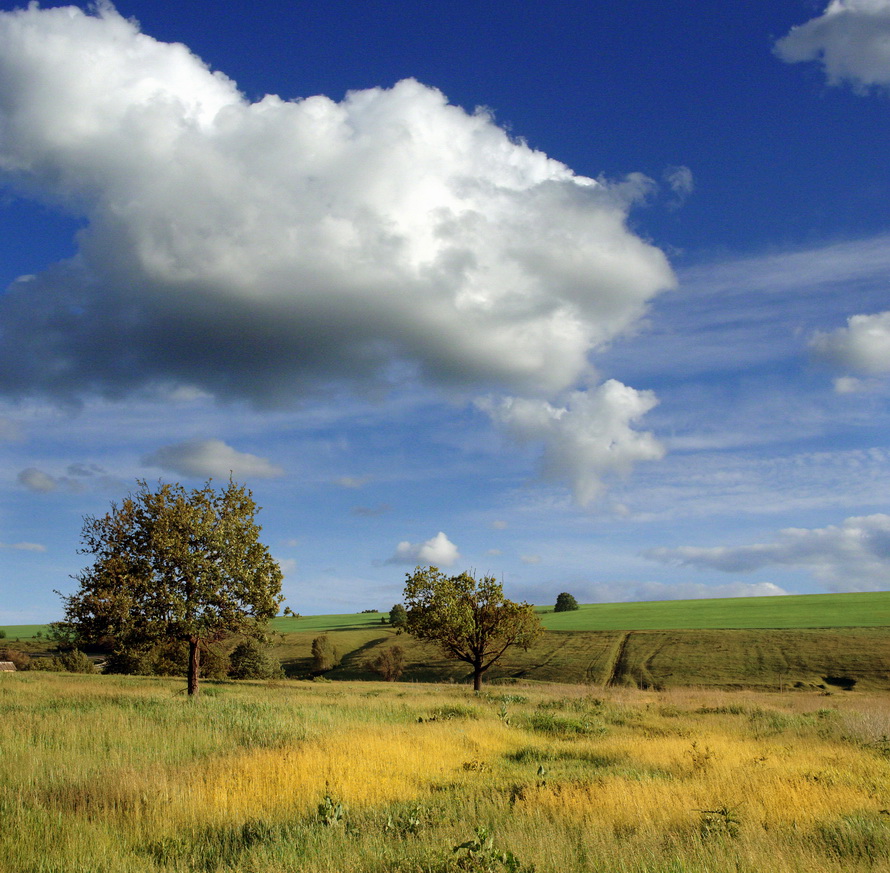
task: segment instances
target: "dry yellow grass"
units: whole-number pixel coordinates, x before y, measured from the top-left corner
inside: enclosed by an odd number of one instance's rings
[[[887,696],[741,693],[604,691],[572,686],[508,686],[477,697],[458,687],[364,683],[228,683],[209,686],[206,698],[190,704],[167,679],[6,675],[0,678],[0,853],[0,871],[119,873],[126,871],[392,871],[445,873],[453,868],[452,846],[471,837],[479,824],[493,829],[497,843],[537,871],[598,870],[667,873],[881,871],[890,867],[890,749],[882,731],[890,716]],[[326,795],[346,807],[341,820],[326,823],[315,811]]]

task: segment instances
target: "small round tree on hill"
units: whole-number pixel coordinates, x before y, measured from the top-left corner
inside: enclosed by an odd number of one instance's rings
[[[574,596],[567,592],[563,592],[558,595],[553,612],[560,612],[571,611],[579,609],[579,605]]]

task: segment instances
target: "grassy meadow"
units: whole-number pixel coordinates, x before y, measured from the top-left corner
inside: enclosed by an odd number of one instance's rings
[[[704,629],[782,629],[805,628],[872,627],[890,627],[890,591],[879,592],[781,596],[773,597],[700,599],[694,600],[585,604],[575,611],[554,614],[552,605],[535,607],[546,629],[561,631],[662,630]],[[279,616],[271,622],[271,628],[281,634],[378,629],[388,613],[388,605],[383,611],[359,613],[293,617]],[[47,633],[48,625],[0,625],[8,639],[31,640]]]
[[[790,873],[890,870],[890,698],[875,692],[646,691],[585,685],[492,684],[480,696],[454,685],[290,681],[206,683],[200,700],[188,701],[177,679],[26,673],[0,675],[0,869],[5,873],[130,873],[137,871],[242,871],[321,873],[451,873],[455,871],[636,871],[650,873]]]

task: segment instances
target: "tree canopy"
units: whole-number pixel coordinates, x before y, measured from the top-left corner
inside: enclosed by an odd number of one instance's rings
[[[407,631],[418,638],[438,643],[447,657],[468,663],[473,669],[474,690],[480,690],[483,675],[513,644],[527,649],[541,631],[540,621],[529,604],[514,602],[504,597],[502,586],[495,578],[487,576],[478,579],[466,572],[450,577],[431,566],[426,568],[417,567],[413,574],[407,575],[404,597],[407,614]]]
[[[554,608],[554,612],[558,612],[571,611],[579,609],[579,605],[575,597],[571,593],[563,592],[557,596]]]
[[[92,564],[75,576],[80,586],[76,593],[64,598],[66,623],[80,642],[109,641],[117,653],[140,649],[169,640],[188,642],[188,694],[198,693],[201,649],[228,634],[261,637],[266,621],[276,615],[281,599],[281,570],[259,538],[261,527],[253,520],[258,509],[247,487],[231,481],[218,491],[210,483],[191,491],[178,484],[160,484],[154,489],[140,479],[137,489],[102,517],[85,516],[80,553],[92,556]]]

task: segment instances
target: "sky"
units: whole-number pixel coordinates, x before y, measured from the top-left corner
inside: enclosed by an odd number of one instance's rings
[[[265,543],[282,566],[286,604],[302,615],[390,608],[416,564],[497,576],[509,597],[547,605],[563,590],[589,602],[886,590],[890,572],[890,0],[753,0],[713,4],[609,3],[330,2],[326,4],[133,0],[87,7],[0,2],[0,625],[56,620],[88,557],[78,553],[84,517],[103,515],[142,480],[198,486],[232,478],[252,488]]]

